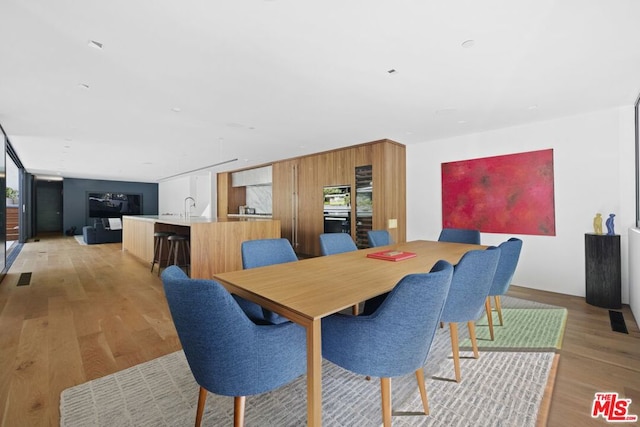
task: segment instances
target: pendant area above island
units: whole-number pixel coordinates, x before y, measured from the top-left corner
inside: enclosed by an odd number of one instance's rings
[[[175,231],[190,237],[190,277],[210,279],[215,274],[243,269],[240,249],[242,241],[266,238],[279,238],[281,234],[279,220],[256,218],[222,218],[214,219],[202,217],[194,217],[187,219],[175,216],[139,215],[141,216],[123,216],[123,238],[122,249],[151,265],[153,254],[154,233],[158,231]]]

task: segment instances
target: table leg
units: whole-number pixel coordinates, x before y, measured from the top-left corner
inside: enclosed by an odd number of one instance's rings
[[[321,319],[316,319],[307,326],[307,414],[308,426],[322,426],[322,366],[321,343]]]

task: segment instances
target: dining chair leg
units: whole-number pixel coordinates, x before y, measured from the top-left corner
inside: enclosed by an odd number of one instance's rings
[[[383,425],[385,427],[391,427],[391,412],[392,414],[391,405],[391,378],[384,378],[384,377],[380,379],[381,381],[381,393],[382,403]]]
[[[457,323],[453,322],[449,323],[451,344],[454,363],[454,367],[456,382],[460,382],[461,378],[460,368],[460,364],[458,340],[458,332]]]
[[[479,359],[479,353],[478,349],[476,336],[475,331],[475,323],[472,321],[468,321],[470,322],[467,322],[469,332],[470,340],[471,338],[472,347],[475,359]]]
[[[485,307],[488,323],[490,335],[490,338],[493,342],[494,338],[494,332],[493,323],[492,312],[490,299],[489,295],[486,299],[485,303]]]
[[[360,305],[356,304],[352,306],[352,313],[355,317],[356,316],[359,314],[359,306]]]
[[[207,395],[207,391],[204,387],[200,387],[199,391],[199,395],[197,405],[197,410],[196,414],[195,427],[200,427],[205,406]]]
[[[246,396],[234,396],[234,427],[244,427],[244,420],[245,406]]]
[[[427,394],[425,385],[424,374],[423,368],[420,368],[415,372],[420,392],[424,410],[425,415],[429,415],[429,408]]]
[[[501,307],[501,298],[498,294],[494,297],[496,309],[497,310],[500,324],[500,326],[503,326],[503,319]]]

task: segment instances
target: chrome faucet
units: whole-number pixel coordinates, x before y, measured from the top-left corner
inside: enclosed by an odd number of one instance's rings
[[[191,209],[192,207],[196,207],[196,203],[194,198],[192,197],[186,197],[184,201],[185,205],[184,219],[185,218],[186,219],[190,218]],[[188,204],[188,200],[191,200],[192,202],[189,206]]]

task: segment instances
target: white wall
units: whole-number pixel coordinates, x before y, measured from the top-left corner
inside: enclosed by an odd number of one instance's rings
[[[532,288],[580,296],[585,295],[584,233],[593,232],[592,221],[595,213],[600,212],[606,219],[610,213],[615,213],[615,233],[621,235],[622,265],[622,299],[625,304],[629,301],[627,242],[627,231],[635,222],[634,157],[634,136],[633,107],[619,108],[532,124],[407,146],[407,239],[436,239],[442,227],[440,163],[553,148],[554,154],[556,236],[514,235],[524,241],[520,262],[514,278],[514,284]],[[482,233],[482,244],[498,244],[513,235]]]
[[[217,199],[216,174],[207,172],[194,175],[177,178],[159,183],[159,213],[162,215],[174,215],[179,216],[184,215],[186,206],[192,201],[185,202],[185,198],[192,197],[196,200],[196,206],[191,208],[190,212],[191,216],[215,217],[217,209],[216,203]]]

